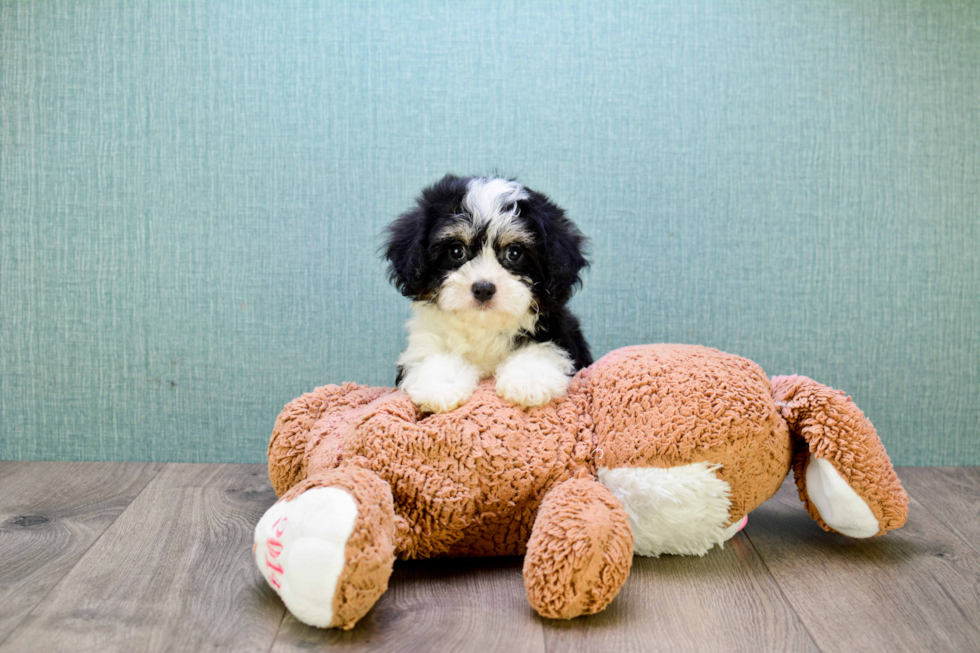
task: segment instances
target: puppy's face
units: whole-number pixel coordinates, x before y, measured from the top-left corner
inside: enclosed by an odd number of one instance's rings
[[[579,280],[579,272],[587,263],[582,252],[584,237],[556,206],[545,197],[512,181],[496,178],[463,178],[448,176],[423,192],[415,207],[404,214],[389,227],[385,256],[389,262],[389,277],[403,294],[417,301],[425,301],[467,320],[487,324],[525,317],[567,301]]]

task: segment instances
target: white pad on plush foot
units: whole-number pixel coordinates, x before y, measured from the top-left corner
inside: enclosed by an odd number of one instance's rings
[[[319,627],[328,627],[333,618],[333,602],[338,580],[344,568],[346,543],[352,532],[358,513],[357,507],[351,495],[342,489],[333,487],[317,487],[308,490],[291,501],[277,503],[268,509],[255,528],[255,560],[263,576],[276,591],[292,614],[302,622]]]
[[[879,525],[870,508],[840,475],[829,460],[811,457],[807,465],[805,474],[806,492],[810,501],[816,509],[825,523],[836,531],[853,538],[868,538],[878,533]]]

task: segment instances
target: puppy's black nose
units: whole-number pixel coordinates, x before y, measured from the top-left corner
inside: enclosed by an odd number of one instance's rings
[[[486,281],[480,281],[473,284],[471,289],[473,295],[477,301],[484,303],[492,299],[496,291],[496,287],[493,283]]]

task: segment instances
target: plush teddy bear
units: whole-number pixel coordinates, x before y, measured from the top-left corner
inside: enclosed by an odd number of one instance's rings
[[[268,451],[270,478],[279,498],[256,526],[254,555],[261,572],[297,619],[314,626],[350,629],[385,591],[395,560],[448,556],[524,555],[524,577],[529,602],[544,617],[565,619],[601,611],[617,594],[628,576],[633,555],[702,554],[729,539],[745,525],[748,513],[775,493],[791,467],[807,511],[825,529],[862,539],[903,526],[908,500],[876,432],[860,410],[842,393],[800,376],[768,378],[759,366],[743,358],[699,346],[649,345],[616,349],[574,377],[565,396],[539,408],[521,409],[498,397],[491,381],[484,382],[464,406],[445,414],[423,414],[402,391],[349,384],[324,386],[287,404],[277,420]]]

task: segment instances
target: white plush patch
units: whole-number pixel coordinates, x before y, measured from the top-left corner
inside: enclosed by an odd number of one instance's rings
[[[448,412],[462,404],[470,397],[477,386],[481,377],[480,371],[457,355],[433,352],[417,363],[404,365],[404,376],[399,387],[424,411],[438,413]]]
[[[634,552],[640,555],[657,557],[662,554],[703,555],[713,547],[729,539],[734,533],[729,534],[730,486],[713,473],[722,465],[702,462],[671,468],[599,468],[599,481],[609,488],[626,510],[634,537]]]
[[[870,508],[840,475],[828,460],[811,457],[806,467],[805,478],[807,495],[825,523],[836,531],[853,538],[868,538],[878,533],[879,525]]]
[[[339,578],[345,566],[345,549],[358,513],[354,500],[345,490],[331,487],[317,487],[306,491],[294,500],[276,503],[263,515],[255,529],[255,559],[261,573],[296,618],[307,624],[319,627],[328,627],[333,618],[332,605]]]
[[[566,352],[552,343],[534,343],[521,348],[500,364],[496,372],[496,390],[499,396],[522,407],[540,406],[565,393],[574,367]]]

